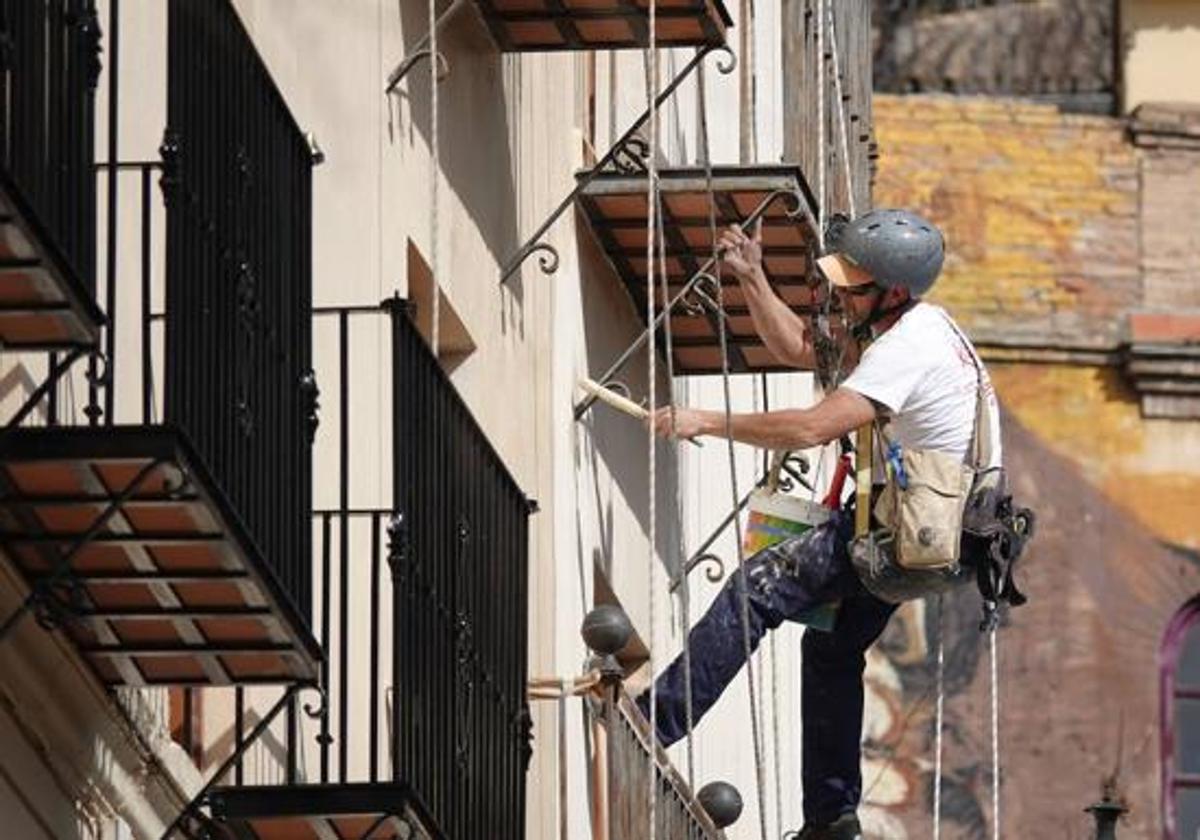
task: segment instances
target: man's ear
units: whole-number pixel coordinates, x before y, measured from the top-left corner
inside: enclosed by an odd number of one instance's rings
[[[886,290],[883,302],[884,306],[889,309],[900,306],[908,302],[911,298],[910,292],[907,288],[900,286],[896,286]]]

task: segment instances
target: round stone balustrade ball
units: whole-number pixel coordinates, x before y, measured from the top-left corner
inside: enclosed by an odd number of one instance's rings
[[[707,784],[700,789],[697,797],[699,802],[717,828],[722,829],[736,822],[743,810],[743,801],[737,789],[732,785],[723,781],[715,781]]]
[[[626,645],[633,632],[632,624],[622,609],[616,605],[606,604],[594,608],[585,616],[581,629],[582,636],[589,648],[603,655],[614,654]]]

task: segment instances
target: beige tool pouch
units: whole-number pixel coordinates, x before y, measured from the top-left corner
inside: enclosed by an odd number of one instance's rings
[[[957,327],[947,318],[948,324],[958,337],[974,365],[977,376],[973,435],[969,464],[952,455],[934,450],[902,449],[900,457],[907,481],[905,487],[900,487],[896,471],[887,460],[887,482],[873,510],[876,520],[894,536],[896,563],[903,568],[914,570],[952,569],[959,563],[964,513],[973,491],[979,493],[1000,479],[1001,471],[985,467],[991,462],[991,414],[987,403],[983,369],[973,349]],[[890,441],[877,422],[876,440],[886,453]]]
[[[939,451],[904,449],[901,457],[907,480],[905,487],[901,488],[894,471],[889,467],[886,485],[874,507],[874,514],[880,525],[893,534],[896,562],[904,568],[925,570],[953,568],[959,561],[963,514],[976,472],[958,458]]]

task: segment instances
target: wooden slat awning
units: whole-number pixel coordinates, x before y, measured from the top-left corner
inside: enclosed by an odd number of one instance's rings
[[[228,828],[231,837],[261,840],[324,840],[331,837],[361,840],[441,840],[445,837],[410,786],[404,783],[378,782],[328,785],[312,784],[267,786],[217,787],[209,793],[208,798],[216,825]]]
[[[61,626],[105,685],[214,685],[316,682],[322,653],[290,599],[279,587],[232,509],[183,434],[163,425],[119,427],[17,428],[0,437],[0,546],[30,586],[52,596],[54,624]],[[67,558],[70,574],[58,574]]]
[[[715,166],[712,183],[717,230],[743,221],[774,194],[763,215],[763,266],[776,291],[798,312],[808,313],[818,300],[812,280],[812,261],[819,239],[812,219],[815,205],[802,174],[795,166]],[[599,242],[629,292],[640,315],[644,318],[646,305],[647,259],[647,175],[614,172],[599,174],[582,192],[579,202]],[[673,297],[696,274],[713,253],[707,173],[701,168],[678,168],[659,170],[669,296]],[[675,368],[678,374],[720,373],[721,367],[719,320],[711,310],[690,315],[677,307],[671,318]],[[731,369],[737,372],[759,372],[785,369],[758,339],[743,295],[734,277],[722,277]],[[655,292],[658,307],[665,304],[661,292]]]
[[[5,172],[0,167],[0,347],[35,350],[96,346],[104,317],[74,271],[67,263]]]
[[[649,45],[649,0],[477,0],[481,13],[501,51],[518,52],[645,48]],[[656,13],[657,44],[663,47],[722,46],[732,21],[721,0],[659,0]]]

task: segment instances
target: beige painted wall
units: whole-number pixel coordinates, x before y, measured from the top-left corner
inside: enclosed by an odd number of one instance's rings
[[[452,73],[440,87],[438,279],[480,349],[453,373],[455,383],[527,493],[542,502],[531,533],[531,670],[535,675],[576,674],[586,657],[577,628],[592,599],[592,568],[600,566],[646,641],[654,636],[659,665],[679,649],[678,611],[666,599],[666,565],[674,563],[672,455],[660,444],[657,504],[660,518],[653,635],[650,627],[645,438],[639,426],[602,410],[576,425],[569,416],[577,377],[601,371],[637,333],[636,313],[587,232],[569,211],[549,234],[563,261],[555,277],[542,276],[532,260],[509,290],[497,289],[498,267],[571,188],[573,172],[583,164],[583,57],[567,55],[498,57],[470,9],[441,35]],[[428,74],[423,64],[409,76],[390,115],[380,94],[381,81],[402,54],[401,43],[412,43],[425,32],[424,4],[404,4],[400,21],[392,3],[350,3],[349,14],[332,15],[317,7],[284,13],[266,0],[240,0],[238,6],[301,125],[314,130],[328,158],[315,175],[315,298],[321,302],[372,302],[396,289],[405,294],[403,246],[410,237],[433,263],[429,207],[430,149]],[[535,751],[530,778],[529,837],[584,836],[588,830],[585,750],[579,706],[567,704],[566,744],[558,744],[557,705],[535,706]],[[745,792],[748,811],[732,838],[757,834],[753,763],[747,750],[732,760],[722,744],[749,736],[744,684],[733,689],[698,737],[696,779],[729,778]],[[597,148],[603,150],[645,105],[644,73],[640,53],[597,56]],[[384,502],[388,485],[385,405],[367,396],[355,399],[355,445],[364,451],[353,491],[355,504]],[[722,450],[710,446],[708,462],[683,465],[703,477],[683,493],[691,545],[728,510],[727,494],[710,490],[728,477]],[[767,160],[777,157],[781,130],[771,62],[778,62],[771,8],[760,9],[760,151]],[[736,75],[724,79],[708,69],[714,159],[736,161]],[[664,147],[673,164],[696,160],[694,86],[687,83],[663,113]],[[779,704],[788,711],[798,707],[793,637],[780,638]],[[785,827],[798,825],[798,755],[791,748],[782,756]],[[318,446],[318,494],[331,467],[337,419],[325,417]],[[713,405],[720,401],[713,382],[680,385],[679,399]],[[359,335],[365,391],[370,391],[370,354],[383,338]],[[632,363],[626,377],[637,394],[646,393],[645,356]],[[748,488],[757,465],[751,452],[740,456],[740,486]],[[697,613],[717,588],[698,580],[691,600]],[[801,378],[774,401],[808,399],[807,380]],[[677,53],[664,59],[664,82],[689,56]],[[558,800],[560,752],[566,768],[566,800]],[[739,405],[750,405],[748,383],[742,383]],[[316,357],[332,338],[316,336]],[[362,692],[355,686],[351,702],[361,708]],[[323,383],[336,379],[319,370]]]
[[[119,840],[160,835],[200,784],[194,768],[160,724],[163,693],[122,691],[114,696],[97,684],[69,641],[59,634],[47,632],[28,616],[0,645],[0,810],[0,836],[17,840]],[[7,616],[19,605],[24,590],[6,561],[0,558],[0,614]]]
[[[1200,5],[1188,0],[1123,0],[1121,7],[1121,24],[1125,40],[1124,91],[1124,111],[1130,112],[1143,102],[1200,102],[1200,15]]]

